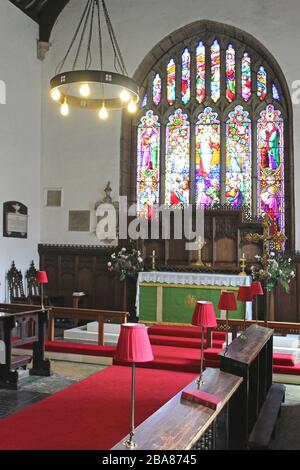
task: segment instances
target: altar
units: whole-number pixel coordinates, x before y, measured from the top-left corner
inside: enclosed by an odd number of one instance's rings
[[[212,273],[168,272],[150,271],[148,272],[140,272],[138,278],[137,285],[136,308],[140,321],[146,321],[174,323],[190,323],[194,307],[197,300],[203,300],[212,301],[214,305],[217,318],[225,318],[225,312],[218,310],[218,304],[220,295],[223,290],[228,290],[237,293],[240,286],[249,286],[251,283],[251,276]],[[246,307],[244,303],[238,302],[238,310],[234,312],[229,312],[229,319],[243,319],[246,312],[246,319],[252,319],[252,305],[248,302]]]

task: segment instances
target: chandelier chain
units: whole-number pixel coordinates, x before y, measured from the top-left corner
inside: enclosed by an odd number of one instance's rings
[[[121,73],[125,75],[128,75],[124,61],[118,44],[110,18],[108,12],[106,5],[104,0],[102,0],[102,4],[105,17],[108,30],[112,45],[112,46],[114,53],[114,65],[117,72],[119,71],[116,66],[116,64],[118,64],[120,68]]]
[[[91,45],[93,33],[94,14],[95,4],[95,2],[93,2],[91,17],[91,18],[88,41],[86,58],[85,63],[85,69],[89,69],[91,65],[92,60],[91,49]]]
[[[88,10],[84,23],[83,28],[79,42],[78,48],[76,53],[72,68],[72,70],[75,70],[78,60],[81,49],[83,42],[84,37],[86,32],[88,21],[93,3],[94,0],[89,0],[89,5]]]
[[[75,42],[75,41],[85,17],[90,1],[91,0],[87,0],[86,6],[85,7],[78,25],[76,29],[70,44],[65,55],[62,60],[58,65],[55,72],[57,74],[61,72],[69,55],[72,48]]]

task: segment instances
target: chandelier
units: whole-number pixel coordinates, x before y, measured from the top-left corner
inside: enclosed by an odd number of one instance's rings
[[[89,109],[97,110],[100,118],[105,120],[108,116],[108,110],[122,109],[127,108],[130,113],[134,113],[137,109],[137,104],[139,100],[139,94],[138,86],[134,80],[128,76],[126,68],[104,0],[87,0],[85,7],[70,44],[62,60],[55,71],[56,75],[50,81],[52,99],[60,105],[60,111],[63,116],[69,115],[70,108]],[[115,71],[109,71],[103,70],[103,22],[103,15],[112,49],[113,64]],[[96,62],[99,68],[94,66],[95,60],[92,56],[92,50],[98,50]],[[63,71],[69,61],[72,64],[68,71]],[[100,2],[102,6],[102,12],[100,8]],[[93,47],[96,40],[96,48]]]

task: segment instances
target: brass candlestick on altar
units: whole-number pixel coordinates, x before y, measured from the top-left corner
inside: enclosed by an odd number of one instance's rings
[[[204,246],[205,246],[207,242],[200,236],[197,239],[196,243],[198,248],[197,252],[198,256],[198,258],[195,264],[197,267],[201,267],[205,266],[205,263],[203,263],[202,258],[202,250]]]
[[[244,252],[242,256],[240,259],[240,267],[241,269],[240,276],[245,276],[248,274],[245,271],[247,260]]]

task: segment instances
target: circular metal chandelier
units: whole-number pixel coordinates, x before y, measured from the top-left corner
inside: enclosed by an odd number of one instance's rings
[[[122,109],[127,107],[129,112],[134,113],[137,109],[137,104],[139,100],[139,91],[137,83],[128,76],[126,68],[113,28],[106,5],[104,0],[87,0],[83,13],[65,55],[56,70],[56,74],[50,81],[51,89],[50,93],[53,100],[61,105],[60,109],[62,116],[68,116],[70,107],[82,109],[91,109],[98,110],[100,119],[107,119],[109,110]],[[100,4],[101,3],[104,17],[113,53],[113,60],[115,71],[109,71],[103,70],[103,45]],[[95,22],[97,27],[97,40],[99,51],[99,70],[91,69],[93,64],[92,51],[95,27]],[[71,69],[64,72],[63,69],[73,52],[75,52]],[[83,52],[83,44],[86,44],[86,51]]]

